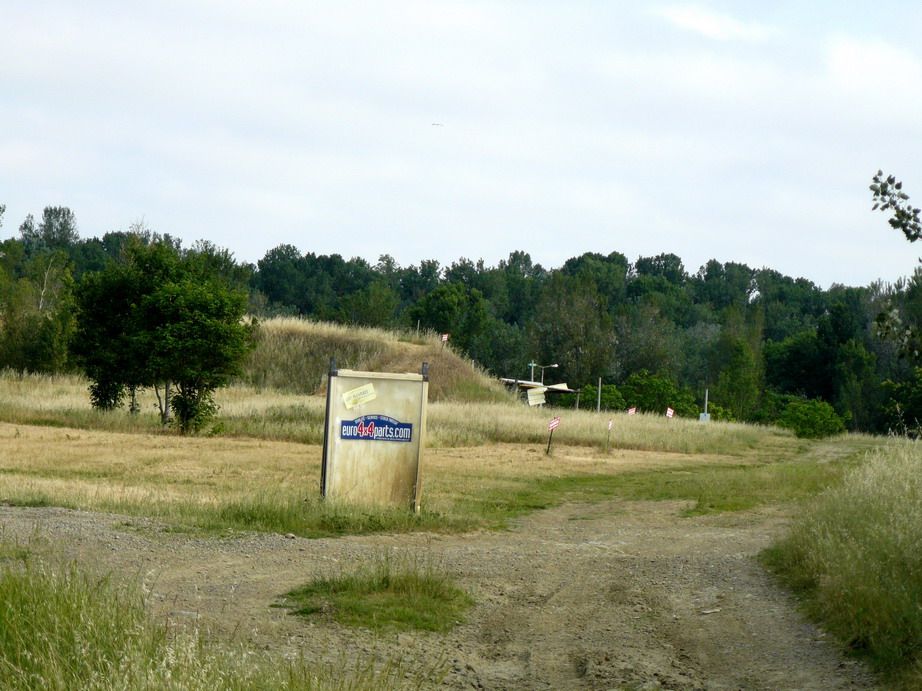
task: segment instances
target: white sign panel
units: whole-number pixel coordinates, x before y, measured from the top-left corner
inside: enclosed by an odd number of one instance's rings
[[[423,364],[423,374],[400,374],[331,369],[328,388],[321,483],[321,492],[324,497],[344,499],[351,502],[406,507],[418,512],[420,491],[419,462],[425,436],[428,383],[427,364]]]

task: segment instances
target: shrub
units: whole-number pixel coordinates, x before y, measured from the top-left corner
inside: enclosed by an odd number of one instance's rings
[[[789,402],[778,421],[779,426],[792,430],[798,437],[816,439],[843,433],[846,429],[844,421],[835,411],[831,405],[819,399],[797,400]]]

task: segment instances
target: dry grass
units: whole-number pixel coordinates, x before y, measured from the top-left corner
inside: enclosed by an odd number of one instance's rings
[[[787,537],[766,553],[766,559],[790,586],[804,595],[809,612],[856,652],[869,658],[879,669],[895,675],[894,683],[909,688],[922,688],[922,544],[919,520],[922,515],[922,447],[918,441],[895,440],[870,452],[866,461],[847,475],[842,483],[824,493],[795,521]]]
[[[430,369],[430,400],[503,400],[509,398],[501,387],[490,379],[475,363],[457,354],[449,346],[444,348],[437,334],[425,332],[418,336],[411,332],[400,332],[316,322],[299,318],[273,318],[260,323],[257,347],[246,364],[241,383],[260,389],[273,389],[302,394],[316,394],[324,389],[331,358],[335,357],[338,368],[372,371],[403,372],[419,373],[423,362],[428,362]]]
[[[559,415],[563,421],[554,434],[555,445],[594,446],[604,450],[608,444],[608,419],[614,421],[610,441],[611,449],[632,449],[687,454],[744,455],[782,453],[802,445],[789,432],[776,428],[734,423],[700,423],[694,420],[648,415],[600,414],[584,410],[565,410],[549,408],[530,408],[505,397],[503,402],[436,402],[429,404],[428,446],[436,448],[503,443],[547,444],[549,418]],[[19,376],[8,373],[0,375],[0,421],[125,432],[132,431],[165,434],[158,424],[156,399],[152,391],[140,392],[141,415],[129,416],[123,410],[101,412],[90,409],[85,380],[76,376]],[[312,444],[322,444],[325,398],[242,386],[235,386],[217,391],[216,400],[221,407],[215,431],[219,434]]]

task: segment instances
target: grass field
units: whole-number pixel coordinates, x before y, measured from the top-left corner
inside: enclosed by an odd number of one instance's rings
[[[0,375],[0,499],[12,505],[53,505],[149,517],[193,531],[258,530],[309,536],[408,531],[454,532],[480,528],[501,528],[517,516],[570,501],[589,502],[610,498],[683,500],[687,515],[744,510],[766,505],[783,505],[798,518],[790,536],[765,557],[790,586],[802,592],[811,612],[857,650],[912,689],[920,678],[919,613],[922,609],[918,522],[922,453],[916,443],[850,435],[820,442],[800,440],[777,428],[636,416],[615,416],[609,445],[606,416],[584,411],[537,410],[510,403],[434,402],[429,409],[429,437],[423,460],[423,511],[419,514],[318,501],[323,398],[238,386],[220,392],[221,416],[209,435],[185,438],[159,426],[151,397],[142,398],[142,415],[90,410],[84,381],[77,377],[21,377]],[[554,413],[562,416],[551,455],[546,454],[547,422]]]

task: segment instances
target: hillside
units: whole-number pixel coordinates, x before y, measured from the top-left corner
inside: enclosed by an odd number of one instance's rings
[[[269,388],[301,394],[315,394],[324,391],[330,360],[335,357],[338,368],[390,372],[420,372],[423,361],[429,363],[430,378],[429,397],[431,401],[453,400],[460,401],[504,400],[510,397],[500,384],[490,379],[487,374],[469,359],[459,355],[449,346],[443,346],[438,336],[431,333],[402,332],[362,327],[352,327],[297,318],[272,318],[260,322],[257,346],[245,365],[241,382],[260,388]]]

